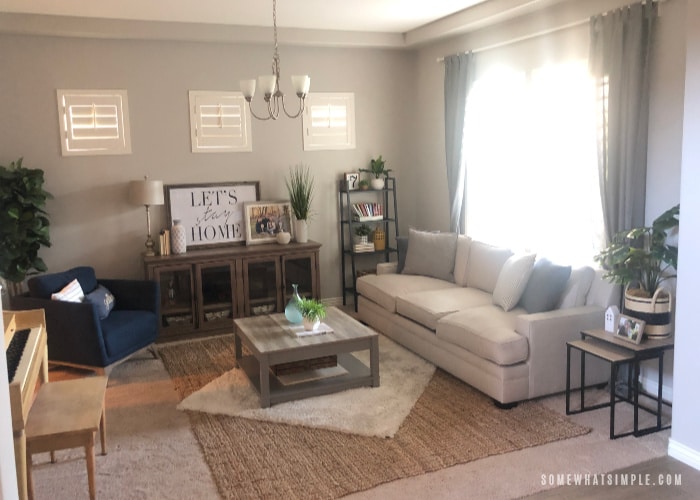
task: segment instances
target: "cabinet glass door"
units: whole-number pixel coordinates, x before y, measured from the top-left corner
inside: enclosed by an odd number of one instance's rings
[[[285,281],[284,285],[285,303],[290,299],[293,292],[292,284],[297,284],[299,295],[306,298],[314,298],[317,293],[315,289],[315,267],[313,259],[313,254],[300,256],[283,256],[283,263],[284,269],[283,273]]]
[[[269,260],[249,260],[244,262],[244,285],[247,290],[246,315],[251,316],[270,314],[280,311],[279,307],[280,299],[279,295],[281,278],[279,265],[277,259],[271,259]]]
[[[190,265],[180,267],[167,267],[156,269],[155,274],[157,280],[160,284],[161,294],[161,332],[165,334],[174,333],[183,330],[191,330],[195,323],[195,316],[192,271]]]
[[[205,329],[212,328],[219,328],[227,326],[233,327],[232,320],[235,315],[233,285],[234,281],[232,267],[229,262],[201,265],[197,265],[200,290],[200,315],[199,319],[200,327]]]

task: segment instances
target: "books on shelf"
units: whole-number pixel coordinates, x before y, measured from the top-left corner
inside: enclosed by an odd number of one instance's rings
[[[354,219],[362,221],[371,220],[381,220],[384,216],[382,203],[355,203],[351,205]]]
[[[159,248],[161,256],[165,256],[170,255],[170,229],[164,229],[160,231],[159,240]]]
[[[353,245],[353,250],[355,253],[372,252],[375,250],[374,245],[374,243],[368,243],[358,243]]]

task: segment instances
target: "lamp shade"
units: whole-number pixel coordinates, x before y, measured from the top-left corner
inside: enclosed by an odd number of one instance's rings
[[[130,199],[134,204],[151,206],[152,205],[164,205],[163,183],[159,180],[151,180],[145,179],[138,181],[132,181],[130,188]]]

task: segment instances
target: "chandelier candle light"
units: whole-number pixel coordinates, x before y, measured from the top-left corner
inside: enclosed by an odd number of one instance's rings
[[[310,77],[307,75],[291,75],[292,85],[296,94],[299,99],[299,109],[296,114],[290,114],[286,109],[284,99],[284,95],[279,86],[280,72],[280,62],[278,50],[278,40],[276,16],[276,0],[273,0],[273,17],[274,51],[272,63],[272,75],[262,75],[258,77],[258,84],[264,94],[264,100],[267,104],[268,112],[268,117],[258,116],[253,112],[251,102],[256,90],[256,79],[240,80],[240,87],[245,99],[248,103],[251,114],[257,119],[261,120],[278,119],[281,108],[289,118],[296,118],[300,116],[304,109],[305,98],[308,93],[310,85]]]

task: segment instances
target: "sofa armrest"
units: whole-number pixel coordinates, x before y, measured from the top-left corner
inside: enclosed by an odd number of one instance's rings
[[[159,283],[155,281],[145,280],[105,279],[99,279],[98,283],[102,285],[110,291],[115,296],[115,310],[143,310],[153,312],[157,315],[159,314],[160,294]]]
[[[11,297],[11,307],[18,310],[37,309],[44,309],[47,328],[48,352],[49,360],[88,366],[104,366],[107,356],[100,322],[93,304],[87,303],[75,303],[30,297],[26,295]]]
[[[386,274],[397,274],[398,264],[397,262],[379,262],[376,267],[376,271],[377,275]]]
[[[568,309],[521,315],[516,318],[516,332],[526,337],[529,345],[530,383],[529,398],[564,391],[566,382],[566,342],[579,339],[581,330],[601,328],[604,326],[604,308],[596,306],[582,306]],[[607,379],[607,374],[600,363],[592,362],[590,366],[587,359],[587,371],[586,384],[599,383]],[[578,384],[579,369],[572,370],[573,381],[572,388]],[[578,366],[578,360],[574,366]]]

